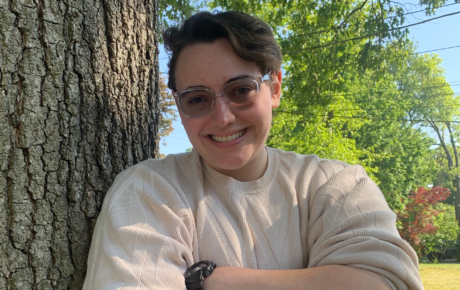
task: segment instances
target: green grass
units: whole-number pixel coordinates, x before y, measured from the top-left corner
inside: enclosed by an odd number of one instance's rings
[[[456,290],[460,289],[460,263],[445,263],[439,264],[425,263],[421,263],[419,267],[419,271],[422,279],[425,290]]]

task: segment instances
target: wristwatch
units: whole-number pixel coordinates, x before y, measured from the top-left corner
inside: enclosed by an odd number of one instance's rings
[[[202,284],[205,278],[209,277],[217,266],[216,264],[210,261],[201,261],[194,264],[186,270],[185,275],[184,273],[185,278],[186,290],[203,290]]]

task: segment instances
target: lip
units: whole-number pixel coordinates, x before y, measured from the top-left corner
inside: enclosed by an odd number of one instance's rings
[[[247,135],[247,134],[250,129],[251,128],[244,128],[245,131],[243,135],[233,140],[226,142],[222,142],[214,141],[209,134],[204,137],[213,145],[216,147],[221,148],[225,148],[234,146],[238,144],[244,140]],[[232,135],[240,131],[242,129],[238,130],[220,135],[218,135],[212,134],[212,135],[221,137],[226,136]]]

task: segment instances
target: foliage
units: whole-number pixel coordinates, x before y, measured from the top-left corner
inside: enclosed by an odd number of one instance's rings
[[[174,26],[178,26],[186,19],[195,13],[201,10],[206,7],[206,2],[202,0],[160,0],[159,3],[159,19],[160,31],[166,28]],[[163,43],[163,38],[161,32],[158,37],[160,43]]]
[[[454,192],[458,194],[460,190],[459,176],[460,166],[458,160],[457,143],[459,131],[458,125],[455,122],[460,114],[460,99],[456,97],[449,83],[446,81],[444,69],[440,67],[441,59],[435,54],[430,55],[426,54],[421,56],[413,56],[411,60],[405,68],[399,71],[398,82],[402,95],[407,101],[406,112],[413,124],[417,124],[429,130],[436,138],[440,148],[436,151],[437,159],[437,163],[441,168],[441,172],[435,175],[446,179],[442,182]],[[457,218],[460,219],[460,200],[456,200],[454,195],[448,202],[453,202],[457,207]]]
[[[403,209],[410,189],[430,184],[442,166],[435,157],[438,152],[433,152],[433,139],[427,135],[422,123],[414,121],[429,114],[433,120],[443,117],[453,116],[437,110],[432,106],[452,106],[452,96],[442,96],[451,89],[445,81],[439,59],[434,55],[419,56],[415,52],[416,47],[407,36],[408,30],[399,29],[405,22],[405,9],[403,4],[387,0],[375,1],[362,0],[344,1],[325,1],[297,0],[291,1],[269,0],[254,1],[250,0],[212,0],[204,3],[211,9],[238,10],[259,17],[271,25],[283,53],[284,63],[283,96],[280,108],[276,110],[271,133],[267,141],[270,146],[305,154],[316,154],[323,158],[339,159],[352,164],[360,163],[381,188],[394,212]],[[426,14],[433,14],[437,8],[445,4],[446,0],[421,0],[420,4],[426,6]]]
[[[421,234],[420,237],[421,243],[423,243],[425,248],[424,249],[425,253],[431,253],[429,254],[439,253],[440,257],[445,251],[447,247],[451,246],[455,246],[457,235],[460,235],[460,228],[457,224],[455,217],[455,210],[454,206],[443,203],[439,203],[433,206],[433,210],[437,211],[439,213],[433,217],[433,224],[436,230],[433,234]]]
[[[339,110],[339,106],[344,104],[331,105],[328,110],[320,106],[314,108],[310,108],[311,113],[298,114],[287,111],[283,112],[284,107],[291,110],[296,106],[291,104],[292,100],[287,99],[283,99],[280,108],[275,115],[270,135],[267,141],[267,145],[289,151],[293,151],[303,154],[317,154],[318,156],[333,159],[338,159],[353,164],[359,163],[365,156],[367,152],[356,148],[355,141],[344,136],[340,128],[343,127],[343,123],[340,119],[334,118],[330,112],[334,112],[334,109]],[[361,164],[366,168],[369,173],[374,172],[374,168],[369,167],[365,162]],[[354,124],[350,122],[348,126],[351,131]]]
[[[433,250],[438,237],[431,237],[437,235],[437,232],[443,232],[439,235],[446,237],[452,232],[452,228],[449,227],[445,232],[437,226],[440,226],[438,222],[451,219],[451,215],[445,213],[448,207],[438,206],[439,202],[443,201],[451,194],[447,188],[435,187],[428,189],[420,186],[416,191],[412,191],[409,196],[410,202],[405,205],[405,210],[398,213],[398,218],[401,224],[399,230],[401,237],[411,244],[419,257]],[[444,214],[436,220],[437,216],[444,212]]]
[[[197,1],[175,0],[163,0],[159,1],[160,21],[160,26],[167,27],[178,24],[187,18],[200,9],[204,7],[204,1],[200,1],[196,0]]]
[[[405,212],[406,206],[410,201],[409,197],[402,193],[396,192],[395,193],[389,192],[383,192],[384,195],[387,202],[389,206],[393,211],[394,212],[398,214],[399,213]],[[402,224],[400,220],[398,218],[397,222],[397,225],[398,229],[402,229]]]
[[[422,5],[426,5],[426,6],[425,10],[427,15],[430,15],[435,13],[436,9],[444,5],[447,1],[448,0],[420,0],[420,4]],[[458,0],[453,1],[457,3],[460,1]]]
[[[172,125],[173,121],[177,119],[175,101],[173,96],[168,89],[163,77],[160,77],[159,83],[160,89],[159,108],[160,112],[159,119],[159,133],[160,137],[170,136],[169,135],[174,129]]]
[[[406,31],[395,30],[391,33],[381,32],[403,24],[403,8],[386,1],[371,4],[367,1],[328,1],[324,2],[308,1],[291,1],[284,3],[277,1],[229,1],[212,1],[212,7],[242,10],[266,20],[274,29],[285,58],[285,78],[282,104],[276,113],[267,145],[306,154],[316,154],[324,158],[339,159],[352,164],[360,163],[388,196],[389,192],[403,196],[412,188],[429,184],[437,169],[430,148],[433,141],[423,133],[406,122],[394,121],[406,117],[406,105],[401,106],[402,102],[408,103],[398,86],[398,73],[407,63],[414,51],[414,45],[406,38]],[[395,209],[403,206],[398,199],[393,202]],[[371,34],[377,37],[364,37]]]
[[[430,148],[433,143],[432,139],[427,137],[425,133],[415,129],[408,125],[385,121],[374,121],[364,125],[359,129],[358,133],[353,136],[356,140],[358,148],[364,148],[372,153],[373,158],[370,164],[379,170],[374,174],[380,182],[379,186],[383,193],[397,195],[406,196],[411,189],[423,185],[430,184],[433,177],[439,170]],[[387,199],[391,207],[392,201]]]

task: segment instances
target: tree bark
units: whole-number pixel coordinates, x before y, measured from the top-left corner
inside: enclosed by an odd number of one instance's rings
[[[154,0],[0,0],[0,289],[81,289],[86,271],[86,262],[93,228],[105,194],[118,172],[146,158],[155,158],[158,154],[158,42],[158,2]]]

